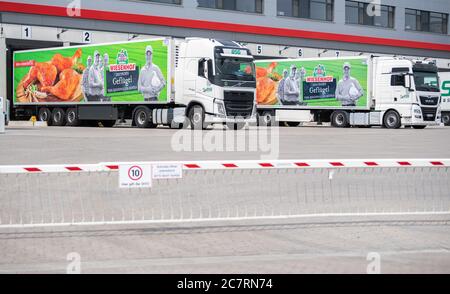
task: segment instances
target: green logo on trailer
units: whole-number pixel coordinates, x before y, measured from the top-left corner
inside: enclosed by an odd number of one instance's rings
[[[314,77],[325,77],[326,75],[326,71],[324,66],[320,64],[316,67],[315,68],[313,74]]]
[[[122,49],[118,52],[117,57],[117,64],[128,64],[129,60],[127,50]]]
[[[442,92],[443,90],[442,95],[444,97],[450,97],[450,81],[444,81],[442,84]]]

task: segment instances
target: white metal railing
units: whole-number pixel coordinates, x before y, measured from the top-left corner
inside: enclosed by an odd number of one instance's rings
[[[183,168],[183,177],[178,179],[154,179],[152,189],[119,189],[118,169],[123,163],[108,163],[79,165],[0,166],[0,228],[8,228],[85,225],[157,223],[312,217],[361,215],[365,216],[401,214],[450,214],[450,159],[388,160],[311,160],[178,162]],[[137,164],[161,164],[155,162]]]

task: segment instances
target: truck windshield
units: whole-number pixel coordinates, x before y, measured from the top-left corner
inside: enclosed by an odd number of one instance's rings
[[[416,88],[417,91],[438,92],[440,92],[437,73],[431,72],[425,72],[415,71],[414,73],[414,77]]]
[[[216,59],[216,73],[217,77],[223,81],[238,82],[246,82],[244,81],[255,82],[255,68],[252,60],[239,58],[227,57],[220,57]]]

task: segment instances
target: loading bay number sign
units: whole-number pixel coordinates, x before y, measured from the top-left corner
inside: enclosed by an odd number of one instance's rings
[[[152,188],[152,165],[121,165],[119,169],[119,188]]]

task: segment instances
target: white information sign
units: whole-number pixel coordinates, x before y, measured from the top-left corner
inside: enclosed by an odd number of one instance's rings
[[[159,164],[154,164],[152,170],[152,175],[153,179],[177,179],[182,178],[183,174],[182,165],[180,164],[166,163],[168,164],[161,163]]]

